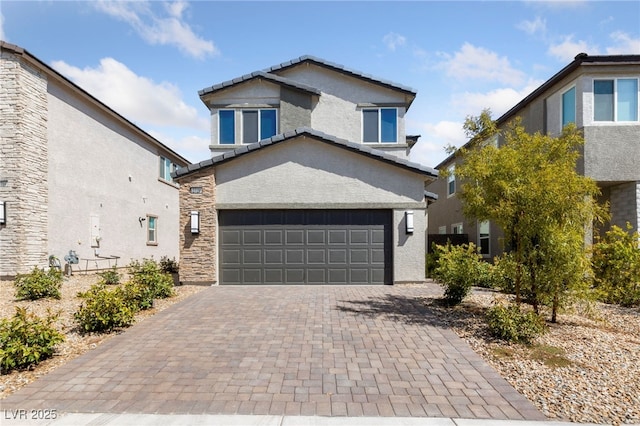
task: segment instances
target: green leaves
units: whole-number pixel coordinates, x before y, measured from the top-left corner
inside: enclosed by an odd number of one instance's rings
[[[434,276],[445,288],[444,301],[450,305],[457,305],[467,296],[470,291],[472,286],[482,284],[488,274],[487,268],[491,267],[484,262],[478,252],[477,248],[472,242],[467,245],[455,246],[448,244],[444,246],[435,245],[434,247],[438,254],[437,259],[437,265],[434,271]]]
[[[52,267],[47,273],[35,266],[31,273],[18,275],[15,280],[16,293],[15,295],[18,300],[35,300],[47,297],[51,297],[57,299],[61,298],[60,290],[62,283],[62,272]]]
[[[25,308],[17,307],[14,317],[9,319],[0,319],[0,369],[3,375],[14,369],[25,368],[36,364],[53,355],[55,346],[65,340],[64,336],[55,329],[52,324],[57,320],[59,315],[50,313],[43,319],[27,312]]]

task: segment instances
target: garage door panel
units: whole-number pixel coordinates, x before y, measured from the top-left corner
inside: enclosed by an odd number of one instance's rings
[[[219,214],[220,238],[220,284],[375,284],[391,283],[391,210],[273,210],[237,211],[221,210]]]

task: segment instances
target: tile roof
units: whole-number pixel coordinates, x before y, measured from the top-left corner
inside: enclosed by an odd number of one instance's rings
[[[350,142],[307,127],[302,127],[292,131],[286,132],[252,144],[244,145],[233,150],[207,160],[184,167],[180,168],[171,175],[177,179],[190,174],[217,165],[222,164],[266,147],[300,136],[307,136],[369,157],[407,170],[434,178],[438,177],[438,171],[432,168],[421,165],[395,156],[359,143]]]

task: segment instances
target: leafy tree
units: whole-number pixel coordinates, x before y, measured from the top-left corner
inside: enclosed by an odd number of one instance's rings
[[[599,191],[594,181],[577,173],[576,164],[584,140],[574,125],[568,125],[558,137],[526,132],[520,119],[516,119],[503,131],[499,131],[488,110],[484,110],[479,117],[468,117],[465,123],[465,130],[472,140],[468,147],[459,151],[460,161],[456,166],[456,177],[462,181],[460,197],[465,215],[480,220],[492,220],[504,230],[507,247],[512,251],[516,266],[514,284],[517,302],[521,301],[521,291],[528,290],[537,313],[539,302],[552,305],[552,322],[556,320],[557,312],[567,297],[586,284],[583,279],[588,263],[585,258],[584,237],[587,225],[604,216],[604,210],[594,202]],[[487,142],[498,137],[502,140],[500,144]]]

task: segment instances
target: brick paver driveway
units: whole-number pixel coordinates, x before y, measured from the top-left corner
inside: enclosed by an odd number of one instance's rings
[[[241,286],[237,287],[212,287],[149,318],[3,400],[3,409],[55,409],[60,412],[316,415],[323,416],[413,416],[542,420],[544,416],[527,400],[517,392],[450,330],[440,325],[432,314],[416,298],[439,289],[429,286]]]

